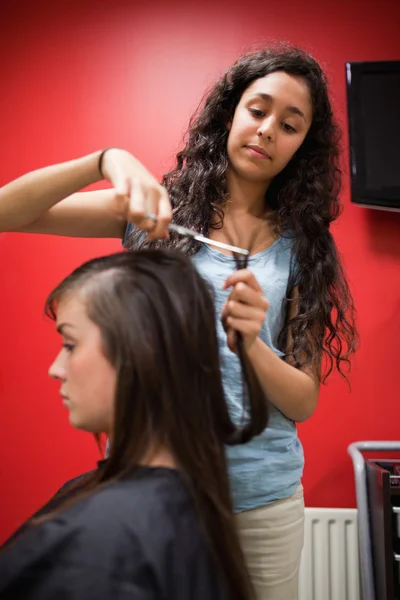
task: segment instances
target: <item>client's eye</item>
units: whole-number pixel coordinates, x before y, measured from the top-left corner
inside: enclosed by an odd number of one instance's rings
[[[65,343],[64,342],[63,346],[69,353],[72,352],[75,346],[73,344]]]

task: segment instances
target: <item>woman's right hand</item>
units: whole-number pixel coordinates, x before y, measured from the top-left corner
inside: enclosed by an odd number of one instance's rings
[[[148,231],[148,239],[168,238],[168,226],[172,219],[172,208],[167,191],[139,161],[127,151],[117,148],[111,148],[105,151],[102,162],[102,174],[112,185],[116,192],[118,205],[120,205],[120,219],[134,224],[138,227]],[[145,213],[152,213],[157,217],[156,221],[145,218]]]

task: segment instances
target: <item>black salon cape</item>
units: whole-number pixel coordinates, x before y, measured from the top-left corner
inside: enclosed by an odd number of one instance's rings
[[[227,594],[212,561],[195,513],[194,504],[177,471],[161,468],[140,467],[131,478],[114,484],[78,502],[45,523],[22,530],[0,552],[0,600],[227,600]],[[44,512],[53,507],[50,501]]]

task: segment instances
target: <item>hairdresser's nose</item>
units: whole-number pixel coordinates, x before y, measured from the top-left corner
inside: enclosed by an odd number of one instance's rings
[[[258,128],[257,135],[262,138],[266,139],[269,141],[274,141],[275,137],[275,120],[273,115],[269,115],[267,118],[263,119]]]
[[[54,361],[51,365],[48,372],[50,378],[57,380],[62,381],[62,382],[66,380],[66,371],[63,358],[63,351],[61,350]]]

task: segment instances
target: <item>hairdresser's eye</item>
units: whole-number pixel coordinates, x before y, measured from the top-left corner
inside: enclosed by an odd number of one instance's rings
[[[282,126],[284,130],[288,133],[296,133],[296,129],[287,123],[283,123]]]
[[[249,111],[254,117],[259,118],[264,117],[266,113],[258,109],[254,108],[249,108]]]
[[[63,348],[65,348],[68,353],[71,353],[73,350],[75,346],[72,344],[67,343],[63,343]]]

